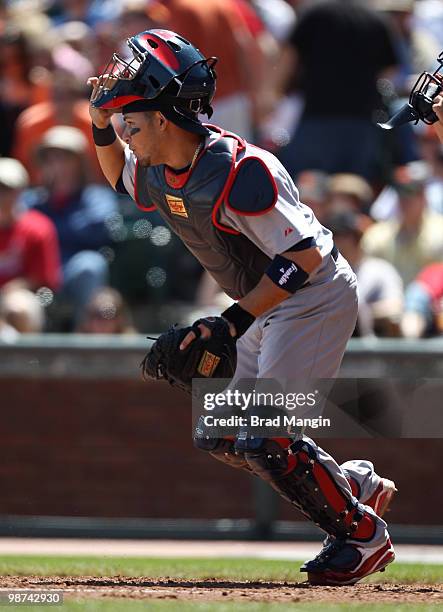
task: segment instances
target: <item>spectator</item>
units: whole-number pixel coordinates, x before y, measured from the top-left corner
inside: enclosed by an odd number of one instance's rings
[[[36,84],[31,80],[32,54],[27,38],[21,30],[9,26],[0,36],[0,55],[1,59],[0,74],[0,114],[2,125],[2,130],[0,140],[0,154],[4,156],[10,156],[13,145],[14,126],[21,112],[25,110],[29,105],[38,103],[47,99],[48,91],[46,86]]]
[[[398,219],[391,219],[376,223],[367,230],[363,239],[363,248],[367,254],[385,259],[391,263],[399,272],[405,286],[410,283],[424,266],[430,263],[443,260],[443,216],[428,210],[425,195],[425,186],[427,178],[427,168],[425,164],[417,162],[412,162],[404,166],[398,167],[394,173],[393,186],[398,196],[399,210]]]
[[[8,326],[20,334],[41,333],[43,331],[45,320],[44,308],[34,293],[27,289],[22,287],[12,287],[7,289],[3,289],[0,294],[0,320],[3,319],[4,323],[8,327],[2,330],[12,338]]]
[[[423,28],[417,28],[417,23],[414,19],[414,6],[421,3],[414,0],[371,0],[372,7],[387,17],[394,33],[394,42],[399,63],[399,68],[393,80],[398,94],[408,96],[411,84],[411,79],[425,70],[429,70],[435,61],[440,51],[438,39],[427,30]]]
[[[121,0],[120,5],[120,13],[117,21],[118,31],[118,39],[125,53],[127,52],[127,47],[123,42],[128,38],[139,32],[149,29],[159,27],[168,19],[169,12],[166,6],[155,0]]]
[[[2,99],[12,105],[23,109],[30,105],[41,101],[47,98],[48,93],[46,88],[41,89],[39,85],[35,84],[31,79],[31,73],[33,66],[33,49],[24,31],[11,25],[2,34],[0,38],[0,48],[2,60],[1,65],[1,73]]]
[[[421,124],[420,129],[417,134],[420,156],[428,165],[430,171],[426,184],[426,198],[429,209],[442,214],[443,214],[443,148],[433,126]]]
[[[316,217],[322,222],[327,212],[327,202],[329,194],[328,185],[328,175],[324,172],[313,170],[305,170],[297,176],[296,184],[299,191],[300,201],[310,207],[313,211]]]
[[[401,326],[403,335],[408,338],[416,338],[443,333],[443,262],[427,265],[406,289],[405,296],[405,306]]]
[[[347,259],[357,276],[359,291],[359,310],[356,331],[355,335],[364,336],[373,334],[383,336],[398,336],[403,303],[403,283],[398,273],[392,265],[385,260],[365,255],[361,247],[361,239],[363,235],[364,220],[360,214],[348,210],[334,213],[325,220],[325,225],[333,231],[335,243],[343,256]]]
[[[333,208],[340,205],[344,208],[365,214],[368,210],[369,204],[372,202],[374,195],[372,188],[364,178],[358,175],[347,173],[340,173],[329,176],[329,200],[330,204]]]
[[[27,42],[28,48],[30,69],[30,77],[32,82],[39,87],[43,87],[42,93],[34,98],[33,103],[41,101],[47,100],[48,96],[48,84],[44,77],[44,71],[40,71],[40,67],[50,68],[50,53],[56,41],[53,34],[52,23],[50,17],[43,12],[43,2],[32,0],[29,2],[23,1],[10,3],[9,12],[8,28],[14,28],[23,34]],[[40,76],[44,79],[40,82]]]
[[[416,29],[426,32],[437,40],[440,48],[443,46],[443,3],[439,0],[421,0],[415,3],[414,10],[414,24]]]
[[[88,145],[85,151],[96,180],[103,183],[103,177],[99,172],[91,131],[91,124],[88,109],[88,101],[84,98],[85,80],[78,77],[71,69],[67,69],[65,63],[66,53],[55,54],[54,59],[64,66],[55,68],[51,74],[52,82],[51,97],[49,101],[33,105],[26,109],[18,118],[15,129],[13,154],[27,169],[31,177],[31,181],[34,185],[39,182],[38,172],[34,164],[35,149],[47,130],[57,125],[72,126],[82,131],[87,140]],[[71,48],[70,58],[73,54],[79,58],[79,65],[84,66],[84,58]],[[75,71],[75,62],[72,67]]]
[[[295,24],[295,11],[286,0],[250,0],[266,27],[277,41],[282,42],[286,40]]]
[[[16,341],[19,337],[19,332],[6,321],[2,312],[1,297],[0,293],[0,343],[12,343]]]
[[[81,322],[76,332],[92,334],[134,334],[136,331],[132,323],[131,317],[127,306],[123,299],[122,295],[116,290],[109,287],[104,287],[96,292],[86,306]]]
[[[56,23],[63,23],[74,20],[84,22],[91,27],[95,27],[102,22],[114,20],[118,14],[119,4],[118,0],[55,0],[53,10]]]
[[[169,10],[169,16],[166,24],[167,28],[177,32],[194,43],[206,56],[216,56],[220,59],[217,68],[217,97],[214,103],[214,114],[211,121],[252,141],[253,131],[252,118],[260,104],[259,93],[263,90],[266,62],[265,53],[258,42],[259,32],[254,36],[235,0],[169,0],[165,4]]]
[[[8,158],[0,158],[0,289],[13,282],[27,288],[35,290],[42,286],[55,290],[59,287],[61,275],[59,250],[55,228],[52,222],[44,215],[37,211],[27,211],[22,209],[19,202],[22,191],[28,184],[28,176],[24,167],[16,160]]]
[[[63,269],[63,277],[62,298],[68,299],[74,308],[76,319],[79,320],[82,310],[90,300],[94,292],[108,283],[108,272],[106,259],[97,251],[110,242],[107,226],[111,217],[117,212],[117,203],[115,193],[109,187],[88,183],[88,159],[85,155],[88,147],[86,139],[80,130],[66,126],[57,126],[47,131],[38,148],[37,161],[42,177],[42,186],[27,193],[27,202],[34,210],[38,210],[52,220],[56,226],[60,245]]]
[[[391,35],[384,22],[376,13],[363,6],[335,1],[328,1],[310,6],[301,12],[289,41],[286,54],[287,60],[281,64],[287,72],[287,79],[293,79],[292,87],[300,90],[305,100],[304,111],[296,130],[289,143],[280,151],[280,158],[293,177],[303,169],[314,168],[330,173],[347,172],[358,174],[371,181],[380,174],[381,154],[381,136],[373,121],[373,113],[381,104],[376,84],[378,77],[396,65],[397,61]]]
[[[416,174],[423,175],[426,205],[429,210],[443,215],[443,148],[433,128],[428,130],[421,128],[418,132],[418,141],[422,159],[417,161],[411,162],[406,165]],[[370,208],[370,214],[372,218],[378,221],[398,218],[399,214],[399,201],[398,194],[392,185],[386,185],[372,204]],[[429,129],[430,126],[423,126]]]
[[[364,231],[373,223],[368,214],[374,195],[373,189],[365,179],[361,176],[349,173],[338,173],[330,176],[328,186],[329,196],[327,205],[329,212],[337,212],[341,210],[346,210],[353,211],[360,214],[360,222]]]
[[[81,21],[68,21],[53,29],[54,35],[58,40],[58,45],[67,45],[84,58],[86,58],[93,64],[94,68],[99,69],[100,65],[98,57],[98,53],[97,42],[94,30]]]

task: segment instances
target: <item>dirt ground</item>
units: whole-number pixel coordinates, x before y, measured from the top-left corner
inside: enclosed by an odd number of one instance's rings
[[[78,577],[40,576],[30,576],[22,577],[0,577],[0,589],[31,589],[64,591],[65,598],[123,598],[139,600],[159,599],[163,600],[212,601],[300,602],[359,603],[412,603],[443,604],[443,585],[358,584],[354,586],[333,587],[311,586],[305,583],[250,581],[194,580],[151,579],[136,577],[132,578],[119,576],[102,578],[87,576]]]

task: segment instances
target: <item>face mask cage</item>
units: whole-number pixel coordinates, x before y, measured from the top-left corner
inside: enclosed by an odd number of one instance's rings
[[[126,39],[126,43],[131,51],[133,55],[133,58],[138,61],[140,65],[143,63],[146,58],[147,52],[145,51],[141,51],[139,47],[135,44],[134,43],[131,38]]]
[[[420,118],[425,124],[431,124],[435,122],[436,118],[435,114],[432,110],[432,101],[437,95],[443,91],[443,76],[441,72],[443,68],[443,51],[437,58],[439,66],[433,73],[423,72],[418,78],[412,89],[409,100],[409,103],[418,113],[417,123]]]
[[[136,77],[145,58],[146,54],[137,53],[130,61],[125,60],[116,53],[115,52],[100,76],[95,94],[91,101],[94,102],[102,95],[108,93],[120,81],[131,81]]]

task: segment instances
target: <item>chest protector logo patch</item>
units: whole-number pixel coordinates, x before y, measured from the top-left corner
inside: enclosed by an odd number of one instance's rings
[[[188,219],[188,214],[185,207],[183,199],[167,194],[165,194],[166,199],[169,207],[172,214],[180,216]]]
[[[207,377],[211,377],[213,374],[217,366],[220,361],[220,357],[217,356],[205,350],[199,364],[197,370],[202,376]]]

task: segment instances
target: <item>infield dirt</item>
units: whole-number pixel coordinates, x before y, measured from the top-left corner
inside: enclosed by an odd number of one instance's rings
[[[127,577],[119,576],[100,578],[89,576],[62,577],[58,576],[8,576],[0,578],[0,589],[30,589],[63,591],[66,599],[89,598],[117,598],[137,600],[174,600],[208,602],[222,601],[253,602],[293,602],[356,603],[388,603],[443,604],[443,584],[434,585],[416,584],[358,584],[353,586],[333,587],[310,586],[306,583],[255,581],[225,581],[217,579],[202,580],[154,579],[147,577]]]

